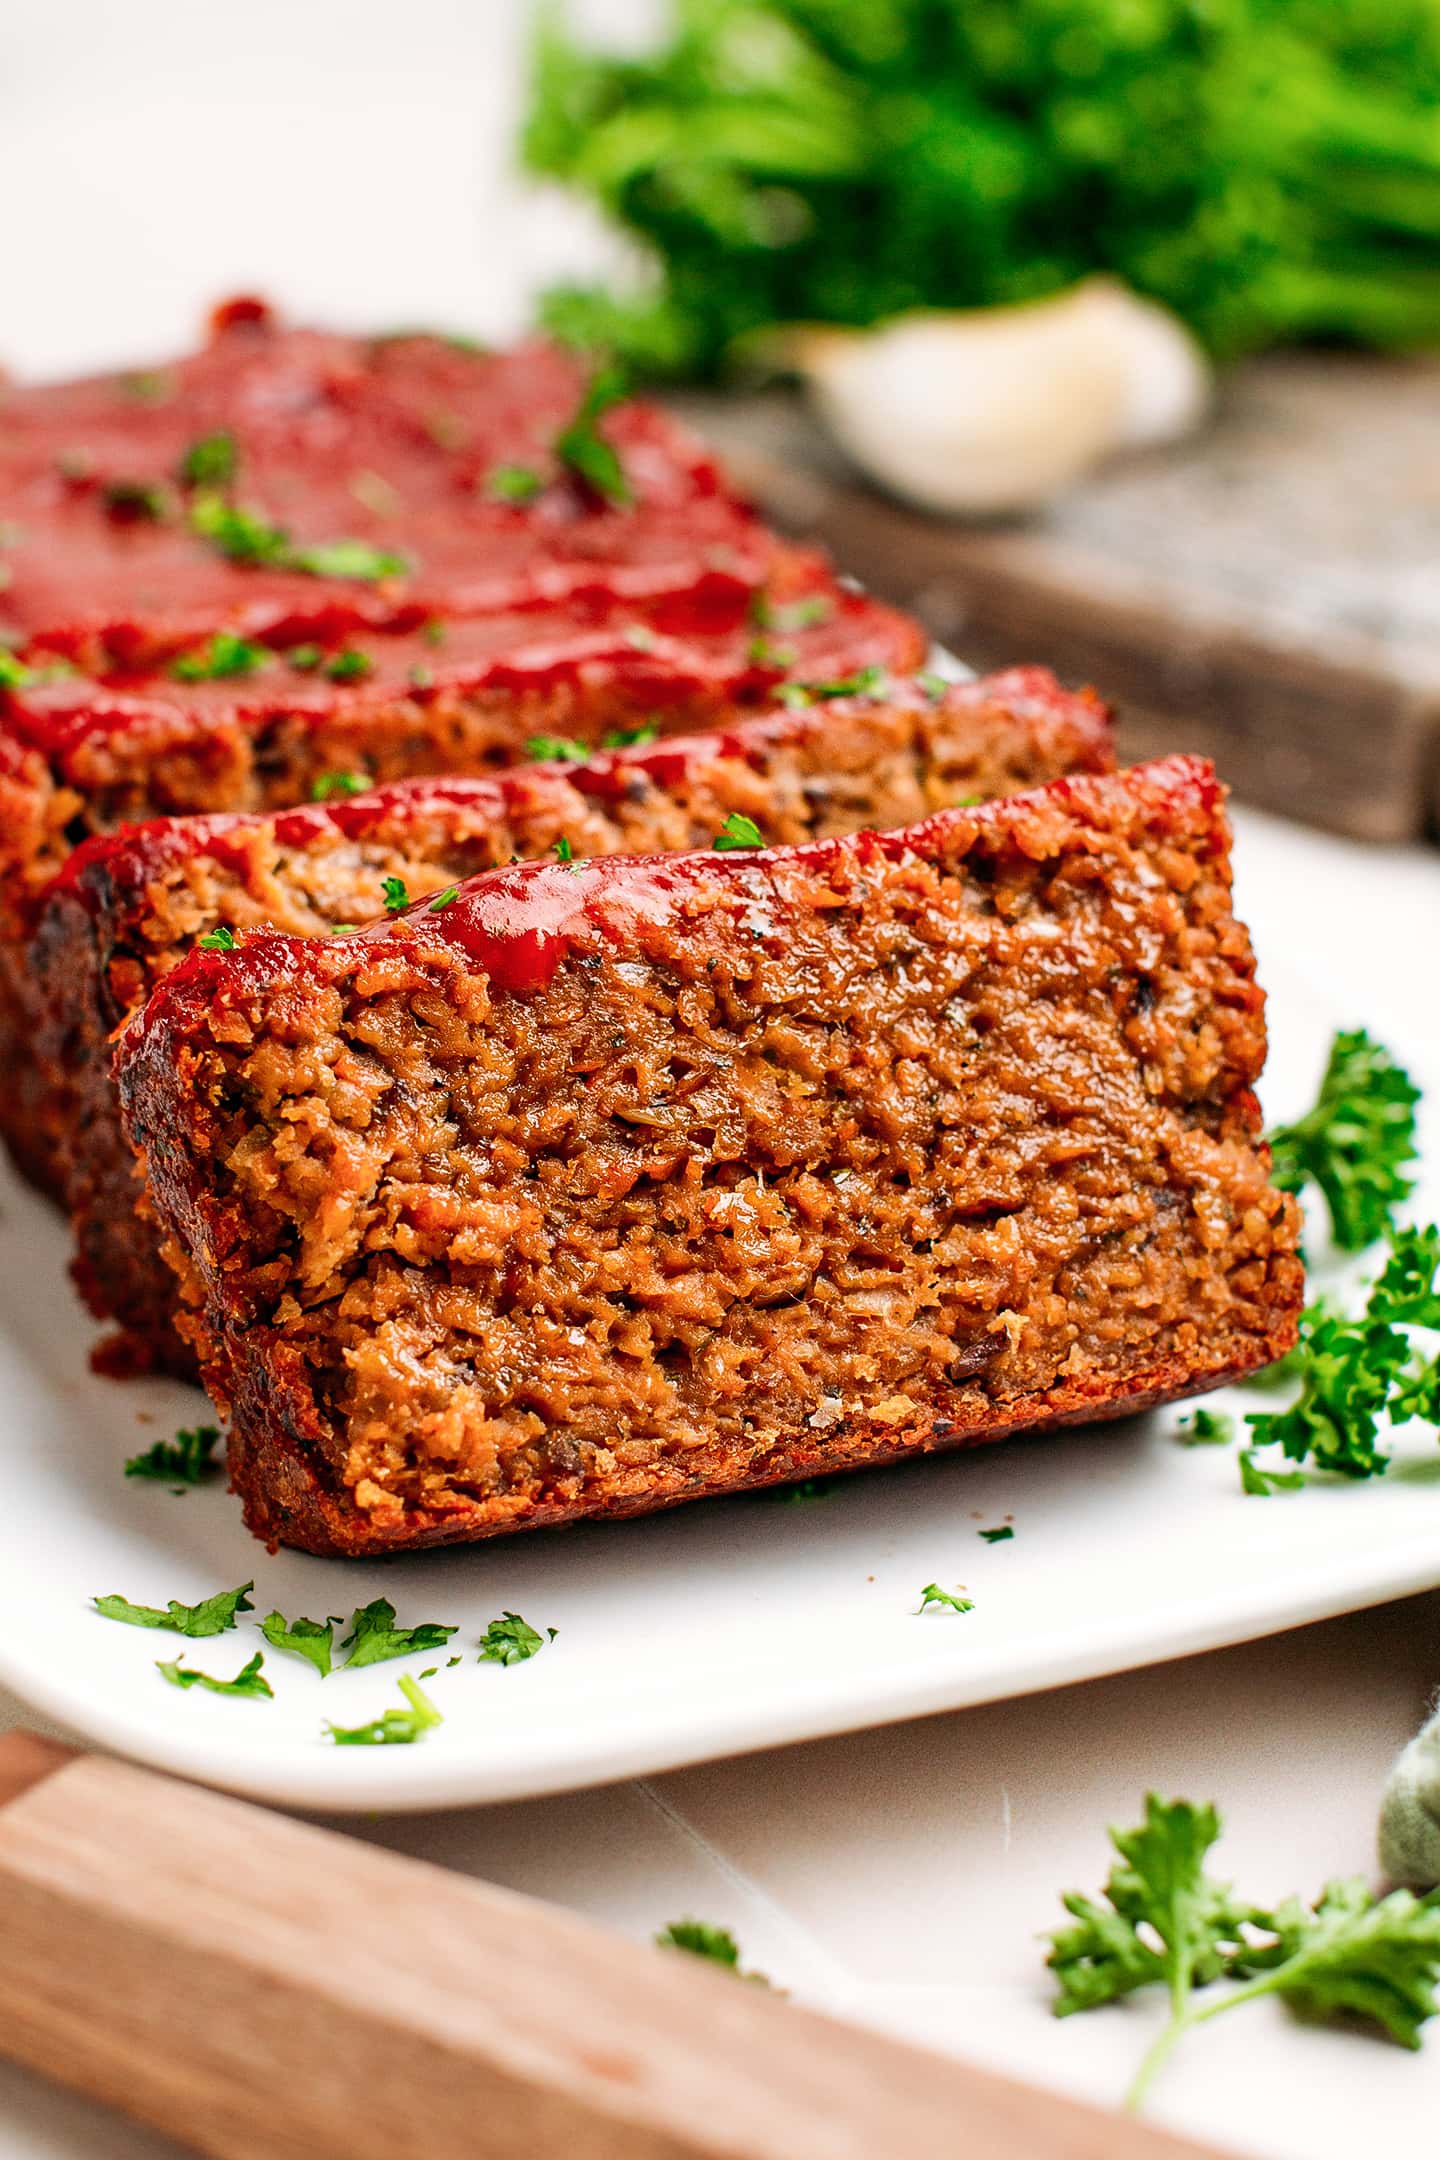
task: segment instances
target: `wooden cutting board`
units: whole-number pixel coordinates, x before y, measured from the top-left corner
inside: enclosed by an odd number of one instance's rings
[[[800,2009],[699,1959],[627,1943],[551,1907],[151,1773],[14,1732],[0,1739],[0,2051],[220,2160],[941,2160],[1222,2160],[1210,2147]]]
[[[1264,358],[1226,376],[1213,422],[1181,447],[1115,462],[1040,517],[970,526],[903,509],[854,477],[790,393],[676,401],[725,452],[738,477],[782,528],[825,541],[843,568],[918,614],[935,635],[976,666],[1043,660],[1070,682],[1090,681],[1119,706],[1127,759],[1183,748],[1211,755],[1240,797],[1273,811],[1371,841],[1411,840],[1440,829],[1440,363],[1304,353]]]

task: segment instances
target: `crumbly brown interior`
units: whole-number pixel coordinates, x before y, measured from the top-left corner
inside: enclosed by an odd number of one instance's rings
[[[1053,711],[965,689],[941,701],[911,692],[909,702],[842,701],[825,710],[748,724],[727,748],[675,761],[658,776],[637,759],[613,796],[601,796],[556,768],[512,774],[495,796],[446,799],[417,789],[402,795],[358,838],[334,824],[286,844],[273,820],[230,829],[224,850],[138,850],[97,866],[81,892],[58,893],[42,919],[31,962],[40,1003],[35,1046],[50,1087],[48,1119],[77,1242],[76,1279],[97,1316],[119,1320],[124,1336],[105,1348],[110,1371],[167,1370],[193,1378],[194,1357],[173,1326],[176,1284],[158,1252],[134,1158],[120,1130],[109,1066],[109,1038],[204,932],[221,923],[240,931],[268,924],[305,938],[382,915],[385,879],[397,877],[416,898],[518,857],[544,856],[564,836],[578,856],[702,847],[735,811],[749,815],[771,842],[797,842],[866,825],[899,826],[958,799],[1007,793],[1080,765],[1109,763],[1105,723],[1056,693]]]
[[[1120,782],[1085,782],[1010,806],[998,826],[951,816],[922,848],[886,851],[872,838],[699,874],[675,915],[581,938],[543,991],[497,993],[480,967],[418,917],[352,949],[277,946],[272,980],[161,1028],[128,1062],[130,1112],[203,1313],[197,1327],[211,1384],[233,1406],[236,1479],[261,1534],[322,1549],[375,1550],[668,1501],[1197,1391],[1275,1356],[1291,1338],[1300,1292],[1293,1204],[1269,1188],[1251,1085],[1264,1059],[1263,1011],[1212,820]]]

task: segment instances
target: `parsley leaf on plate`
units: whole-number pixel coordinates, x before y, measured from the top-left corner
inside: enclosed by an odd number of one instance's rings
[[[1234,1417],[1226,1413],[1213,1411],[1202,1406],[1179,1421],[1177,1436],[1183,1444],[1191,1446],[1216,1445],[1228,1445],[1236,1434]]]
[[[323,1679],[332,1671],[333,1630],[344,1622],[336,1615],[322,1622],[302,1617],[290,1622],[276,1609],[261,1619],[261,1631],[272,1647],[298,1655],[312,1664]]]
[[[383,1597],[353,1612],[350,1633],[339,1647],[350,1650],[345,1668],[361,1667],[415,1652],[442,1648],[457,1631],[457,1625],[422,1623],[412,1627],[396,1627],[395,1607]]]
[[[771,1985],[766,1975],[755,1971],[741,1971],[739,1947],[733,1934],[723,1927],[690,1919],[683,1919],[665,1926],[655,1937],[656,1947],[681,1951],[717,1964],[745,1981],[767,1987]]]
[[[208,1471],[217,1468],[212,1459],[221,1435],[215,1426],[204,1425],[194,1428],[179,1428],[173,1441],[158,1440],[147,1450],[128,1459],[123,1467],[125,1477],[199,1485]]]
[[[657,740],[659,736],[659,727],[651,722],[630,728],[622,728],[608,731],[602,739],[602,747],[606,749],[617,749],[631,747],[643,747]]]
[[[403,880],[397,876],[387,876],[383,881],[383,897],[386,910],[391,913],[401,911],[408,907],[410,902],[407,888]]]
[[[480,1640],[479,1661],[492,1661],[508,1666],[527,1660],[537,1654],[545,1645],[545,1637],[518,1614],[507,1610],[499,1618],[491,1620]],[[551,1628],[545,1631],[551,1641],[555,1640],[558,1630]]]
[[[406,1745],[418,1742],[427,1731],[443,1723],[443,1718],[422,1688],[408,1676],[400,1676],[398,1684],[408,1707],[403,1709],[390,1708],[361,1726],[346,1728],[328,1722],[325,1729],[336,1746]]]
[[[1420,2027],[1436,2010],[1435,1989],[1440,1976],[1440,1907],[1401,1890],[1374,1901],[1361,1882],[1331,1882],[1311,1909],[1292,1899],[1273,1911],[1247,1905],[1207,1870],[1207,1858],[1221,1831],[1216,1809],[1151,1794],[1146,1797],[1144,1823],[1134,1830],[1109,1832],[1119,1858],[1099,1900],[1071,1891],[1062,1900],[1072,1923],[1054,1932],[1047,1963],[1057,1979],[1056,2016],[1089,2011],[1153,1984],[1166,1988],[1171,2015],[1145,2056],[1130,2091],[1129,2106],[1138,2106],[1159,2068],[1188,2029],[1264,1995],[1275,1994],[1309,2017],[1357,2014],[1369,2018],[1404,2046],[1418,2046]],[[1237,1983],[1197,2007],[1196,1993],[1223,1979]]]
[[[1268,1470],[1257,1462],[1253,1449],[1244,1449],[1239,1452],[1238,1459],[1242,1489],[1249,1496],[1272,1496],[1275,1492],[1297,1490],[1304,1486],[1304,1475],[1301,1471],[1281,1472]]]
[[[1421,1093],[1390,1052],[1362,1029],[1335,1034],[1315,1104],[1300,1120],[1276,1127],[1269,1135],[1273,1159],[1272,1180],[1284,1189],[1298,1193],[1308,1181],[1318,1185],[1328,1207],[1335,1244],[1346,1251],[1359,1250],[1379,1239],[1393,1224],[1395,1211],[1410,1195],[1414,1182],[1406,1167],[1416,1159],[1415,1112]]]
[[[917,1615],[925,1612],[932,1606],[942,1609],[948,1609],[961,1614],[974,1610],[973,1600],[964,1595],[948,1592],[935,1583],[926,1585],[922,1593],[922,1605],[916,1609]]]
[[[221,1680],[197,1669],[184,1666],[180,1660],[157,1662],[157,1669],[170,1684],[182,1689],[198,1686],[215,1694],[256,1698],[273,1698],[273,1690],[262,1674],[263,1654],[257,1651],[232,1680]]]
[[[252,1580],[234,1590],[218,1592],[194,1605],[187,1606],[173,1599],[162,1609],[135,1604],[119,1594],[100,1595],[93,1600],[96,1609],[103,1617],[138,1627],[168,1630],[192,1638],[215,1636],[235,1628],[238,1614],[253,1610],[248,1593],[255,1587]]]
[[[993,1545],[1013,1539],[1015,1533],[1011,1526],[1002,1526],[997,1528],[987,1529],[981,1529],[978,1534],[982,1540],[988,1544]]]
[[[236,949],[237,941],[233,931],[228,925],[221,925],[199,937],[197,942],[200,950],[229,952]]]
[[[1383,1413],[1400,1422],[1413,1417],[1434,1419],[1440,1398],[1440,1375],[1414,1349],[1405,1328],[1440,1324],[1440,1228],[1433,1225],[1392,1232],[1387,1264],[1370,1291],[1364,1313],[1352,1318],[1320,1305],[1302,1314],[1297,1370],[1301,1383],[1299,1398],[1284,1411],[1247,1415],[1253,1445],[1279,1445],[1289,1459],[1360,1479],[1383,1473],[1390,1459],[1381,1446],[1380,1418]]]

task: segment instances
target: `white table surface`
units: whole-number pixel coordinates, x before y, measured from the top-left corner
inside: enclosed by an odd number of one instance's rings
[[[1104,1824],[1134,1821],[1146,1787],[1218,1801],[1229,1827],[1217,1864],[1261,1901],[1372,1867],[1375,1814],[1386,1767],[1440,1681],[1440,1592],[1268,1641],[1043,1696],[534,1804],[365,1825],[357,1834],[569,1905],[637,1939],[686,1914],[733,1926],[747,1957],[802,1999],[1102,2100],[1117,2098],[1144,2043],[1153,2012],[1138,2005],[1057,2024],[1048,2016],[1039,1933],[1056,1922],[1060,1889],[1097,1888],[1107,1869]],[[534,285],[603,251],[592,223],[569,205],[521,197],[508,171],[525,8],[521,0],[206,0],[6,0],[0,11],[0,200],[9,205],[0,356],[25,374],[161,355],[187,341],[205,304],[231,288],[259,286],[314,318],[366,324],[425,319],[506,335],[522,324]],[[1351,2160],[1358,2149],[1389,2153],[1440,2117],[1440,2037],[1418,2058],[1360,2036],[1304,2030],[1265,2004],[1192,2037],[1155,2092],[1154,2115],[1242,2153],[1288,2160]],[[1267,918],[1283,931],[1287,963],[1321,985],[1353,985],[1354,1020],[1440,1049],[1432,970],[1440,929],[1440,857],[1423,849],[1377,852],[1246,813],[1240,820],[1240,897],[1264,884]],[[0,2160],[143,2160],[170,2147],[0,2065]],[[647,0],[591,0],[589,17],[626,30],[653,12]],[[22,1714],[0,1694],[0,1727]]]

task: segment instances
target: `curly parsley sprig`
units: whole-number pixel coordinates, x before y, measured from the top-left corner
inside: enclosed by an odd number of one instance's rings
[[[1362,1029],[1335,1033],[1316,1101],[1304,1117],[1270,1132],[1273,1183],[1298,1194],[1308,1182],[1317,1185],[1325,1200],[1336,1246],[1355,1252],[1378,1240],[1393,1226],[1396,1210],[1410,1197],[1414,1181],[1405,1168],[1416,1159],[1415,1128],[1420,1091],[1389,1050]]]
[[[1248,1414],[1253,1446],[1279,1446],[1287,1459],[1362,1480],[1383,1473],[1391,1460],[1380,1444],[1382,1416],[1397,1424],[1416,1419],[1440,1423],[1440,1358],[1416,1347],[1410,1328],[1440,1329],[1440,1227],[1431,1225],[1392,1232],[1386,1265],[1372,1287],[1363,1313],[1351,1318],[1324,1306],[1308,1307],[1301,1321],[1298,1364],[1301,1388],[1296,1401],[1284,1411]],[[1272,1475],[1241,1456],[1246,1491],[1268,1492],[1276,1486]]]
[[[1312,1907],[1293,1897],[1272,1911],[1248,1905],[1206,1870],[1206,1860],[1222,1829],[1216,1809],[1150,1794],[1142,1825],[1109,1833],[1119,1857],[1099,1900],[1072,1891],[1061,1898],[1072,1924],[1053,1932],[1047,1963],[1058,1980],[1053,2012],[1061,2017],[1101,2007],[1152,1984],[1167,1988],[1171,2014],[1142,2061],[1126,2100],[1136,2109],[1179,2040],[1194,2026],[1269,1994],[1310,2018],[1358,2016],[1377,2025],[1401,2046],[1418,2048],[1423,2025],[1435,2012],[1440,1969],[1440,1906],[1401,1889],[1374,1900],[1361,1880],[1332,1880]],[[1222,1980],[1236,1983],[1197,2007],[1196,1994]]]

